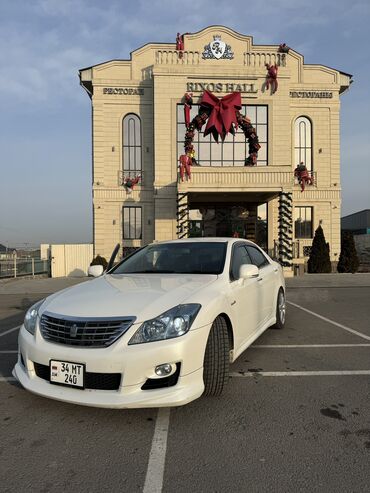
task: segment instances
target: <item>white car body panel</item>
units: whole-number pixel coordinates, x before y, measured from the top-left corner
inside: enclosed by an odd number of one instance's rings
[[[46,312],[56,316],[101,318],[136,316],[133,326],[109,347],[95,348],[70,346],[48,342],[41,334],[38,322],[34,337],[22,326],[19,336],[19,357],[13,373],[25,388],[39,395],[83,405],[118,408],[174,406],[185,404],[201,396],[204,390],[203,375],[203,362],[208,336],[213,322],[221,313],[230,320],[234,346],[230,356],[233,362],[259,335],[276,321],[276,302],[279,289],[285,287],[281,266],[270,259],[268,267],[260,269],[258,278],[231,281],[229,268],[233,245],[240,243],[253,244],[239,239],[204,238],[200,239],[177,240],[177,242],[228,242],[224,270],[220,275],[196,274],[109,274],[62,291],[47,298],[39,310],[39,317]],[[48,366],[51,359],[85,364],[89,373],[122,373],[121,386],[115,391],[82,389],[54,385],[36,375],[34,363]],[[172,339],[128,346],[129,341],[144,321],[149,320],[178,305],[196,302],[202,306],[189,332],[182,336]],[[181,370],[177,384],[172,387],[147,390],[140,389],[146,380],[158,378],[154,371],[156,366],[164,363],[181,364]],[[21,354],[25,364],[21,363]]]

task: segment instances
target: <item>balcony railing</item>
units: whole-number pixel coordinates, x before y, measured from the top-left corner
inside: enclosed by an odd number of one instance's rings
[[[250,67],[254,67],[258,68],[261,67],[265,70],[265,64],[267,63],[271,65],[275,65],[276,64],[281,67],[286,67],[287,61],[287,56],[285,53],[273,52],[245,52],[244,55],[244,64]]]
[[[156,51],[156,65],[198,65],[202,59],[202,52],[198,51],[182,51],[182,56],[178,50],[170,49],[162,49]],[[272,65],[276,64],[281,67],[286,67],[287,63],[287,56],[285,53],[273,52],[246,52],[244,55],[244,65],[251,67],[262,68],[265,72],[265,63]]]
[[[201,57],[201,53],[198,51],[183,51],[181,57],[179,51],[175,50],[165,49],[167,50],[156,50],[156,64],[161,65],[198,65],[200,61]]]
[[[292,186],[292,171],[282,167],[240,167],[235,168],[205,167],[195,167],[193,166],[191,170],[191,179],[183,182],[179,181],[179,191],[188,191],[199,188],[232,188],[236,189],[253,188],[280,189]]]

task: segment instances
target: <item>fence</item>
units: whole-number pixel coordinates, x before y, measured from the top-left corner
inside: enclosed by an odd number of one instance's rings
[[[18,277],[27,276],[33,276],[41,274],[50,274],[50,260],[44,260],[31,258],[29,259],[15,258],[8,260],[0,260],[0,278]]]

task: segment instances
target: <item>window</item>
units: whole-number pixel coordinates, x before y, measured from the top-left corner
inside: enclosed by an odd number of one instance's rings
[[[200,166],[244,166],[245,158],[249,155],[248,150],[248,143],[242,130],[238,128],[234,135],[228,134],[224,141],[217,144],[211,135],[204,137],[203,132],[195,131],[194,142],[195,158]],[[258,153],[257,165],[265,167],[268,163],[267,149],[268,145],[268,110],[266,105],[242,105],[241,114],[250,118],[252,124],[256,130],[261,147]],[[177,146],[178,156],[184,153],[184,139],[185,133],[184,106],[180,104],[177,107]],[[191,121],[198,113],[199,105],[193,105],[190,116]],[[202,131],[206,128],[205,124]]]
[[[302,116],[296,119],[295,124],[295,166],[300,163],[303,162],[307,168],[308,172],[313,170],[312,159],[312,130],[311,121],[307,118]]]
[[[142,169],[142,157],[141,134],[141,122],[138,116],[134,114],[129,114],[124,117],[122,126],[123,136],[122,134],[123,150],[123,169],[124,175],[133,177],[141,173]]]
[[[312,225],[312,221],[313,207],[294,207],[294,218],[295,238],[298,239],[312,238],[313,234]]]
[[[123,239],[142,239],[142,207],[123,207]]]
[[[263,253],[256,248],[251,246],[246,246],[248,253],[252,260],[252,264],[256,265],[258,268],[262,268],[270,263],[268,262],[267,258],[263,255]]]
[[[234,248],[231,263],[230,276],[232,281],[239,279],[239,272],[241,266],[247,264],[251,264],[251,261],[244,245],[239,245]]]

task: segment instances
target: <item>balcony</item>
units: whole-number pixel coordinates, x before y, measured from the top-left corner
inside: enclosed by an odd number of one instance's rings
[[[264,191],[268,190],[275,191],[292,188],[293,172],[290,166],[249,167],[197,167],[193,166],[191,169],[191,179],[186,181],[186,176],[183,182],[178,182],[178,188],[179,192],[214,191],[246,191],[246,189],[253,191],[259,190]]]

